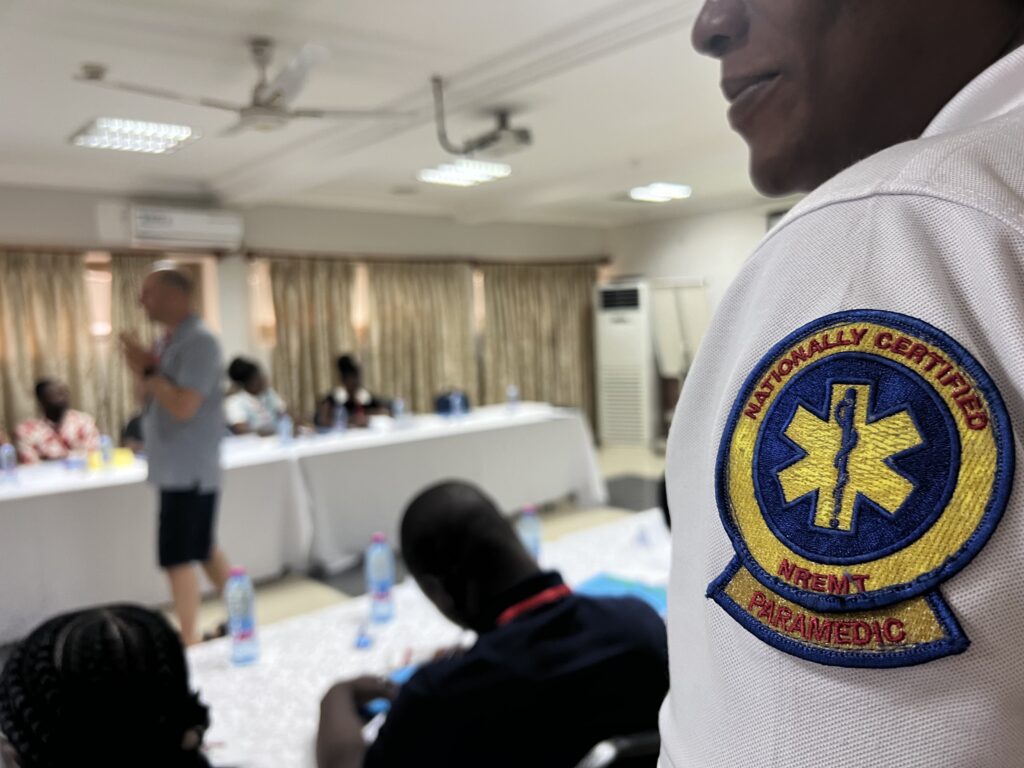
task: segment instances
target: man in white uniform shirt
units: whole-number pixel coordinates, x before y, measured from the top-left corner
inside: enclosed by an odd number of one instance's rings
[[[667,472],[675,545],[669,602],[671,690],[661,713],[662,768],[914,766],[971,768],[1024,765],[1024,601],[1018,584],[1024,558],[1024,484],[1014,482],[1015,435],[1024,434],[1024,47],[1024,2],[1013,0],[707,0],[694,27],[695,47],[720,60],[730,122],[750,145],[752,178],[765,193],[811,192],[749,257],[718,309],[686,383],[669,442]]]

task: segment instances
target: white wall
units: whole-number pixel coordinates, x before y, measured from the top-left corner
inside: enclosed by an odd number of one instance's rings
[[[777,203],[717,213],[643,223],[613,230],[608,236],[614,276],[669,277],[690,277],[703,278],[707,284],[710,309],[714,310],[742,265],[766,233],[766,219],[768,212],[780,209]]]
[[[606,255],[606,231],[600,228],[526,224],[466,224],[443,217],[328,210],[278,206],[264,206],[242,210],[246,226],[245,244],[247,248],[342,253],[532,259],[586,257]],[[88,192],[12,187],[0,187],[0,244],[84,247],[127,246],[128,242],[106,239],[98,223],[97,209],[128,203],[125,198]]]
[[[96,219],[96,206],[102,201],[109,199],[103,196],[89,193],[28,188],[0,187],[0,244],[11,245],[31,245],[40,244],[54,246],[95,247],[101,244]]]
[[[535,259],[603,256],[607,254],[607,231],[598,228],[524,224],[464,224],[449,218],[270,206],[244,209],[246,248],[253,249],[416,256]],[[112,227],[100,225],[97,210],[115,211],[128,202],[116,196],[86,192],[0,186],[0,244],[101,249],[128,246],[126,241],[106,237]],[[220,310],[213,324],[219,324],[226,358],[243,353],[266,360],[266,353],[251,339],[247,263],[241,255],[219,259],[214,282]]]
[[[582,227],[521,224],[464,224],[448,218],[271,206],[244,209],[247,247],[255,249],[418,256],[537,259],[610,255],[613,263],[608,271],[615,276],[669,277],[698,277],[706,280],[710,305],[713,311],[742,264],[765,234],[767,212],[787,206],[782,201],[730,211],[643,223],[612,230]],[[127,244],[105,242],[97,222],[97,206],[127,202],[115,196],[83,192],[27,188],[0,187],[0,244],[82,247],[113,247]],[[221,331],[226,355],[260,353],[250,336],[247,263],[240,256],[221,259],[216,270]]]
[[[606,231],[598,228],[514,223],[506,224],[463,224],[451,218],[304,208],[269,206],[244,210],[247,246],[254,248],[389,255],[529,259],[587,257],[607,255]]]

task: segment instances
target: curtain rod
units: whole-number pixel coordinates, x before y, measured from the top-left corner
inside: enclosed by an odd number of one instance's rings
[[[249,260],[287,258],[333,260],[352,262],[375,263],[467,264],[472,267],[495,266],[579,266],[584,265],[607,266],[613,262],[609,255],[594,256],[546,258],[542,257],[520,258],[449,257],[438,255],[398,255],[342,253],[296,251],[281,249],[254,249],[230,251],[183,247],[175,248],[143,248],[126,246],[100,245],[63,245],[41,243],[37,244],[0,244],[0,252],[45,252],[78,253],[100,252],[144,258],[162,255],[184,254],[210,256],[219,259],[234,255],[239,255]]]
[[[211,256],[221,258],[236,252],[198,248],[185,247],[175,248],[143,248],[127,246],[116,246],[108,244],[98,245],[65,244],[61,245],[44,243],[34,244],[0,244],[0,253],[7,252],[46,252],[79,253],[99,252],[146,257],[151,257],[158,254],[183,254]]]
[[[519,259],[505,258],[496,259],[477,257],[448,257],[437,255],[403,255],[314,252],[268,249],[251,249],[245,252],[245,257],[250,260],[263,259],[305,259],[334,260],[347,262],[421,264],[466,264],[473,267],[492,266],[604,266],[612,263],[611,257],[607,255],[600,256],[544,258],[523,258]]]

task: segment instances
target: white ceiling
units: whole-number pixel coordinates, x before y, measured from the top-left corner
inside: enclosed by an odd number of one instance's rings
[[[211,196],[228,205],[280,204],[453,215],[463,221],[542,221],[611,226],[654,217],[738,206],[760,200],[747,181],[745,147],[727,128],[715,63],[698,57],[689,46],[689,30],[698,0],[154,0],[0,0],[0,183],[86,189],[129,194]],[[308,40],[324,43],[333,57],[314,72],[297,106],[364,108],[391,107],[412,111],[415,116],[397,121],[296,121],[278,133],[217,137],[235,118],[229,113],[106,90],[74,82],[71,77],[85,60],[108,64],[111,77],[221,99],[245,101],[256,77],[244,41],[251,35],[269,35],[279,41],[278,64]],[[469,190],[433,187],[415,182],[415,171],[447,159],[434,134],[428,77],[435,72],[450,80],[450,133],[456,141],[489,129],[488,107],[516,107],[515,121],[534,130],[535,147],[511,158],[512,178]],[[79,149],[66,143],[70,134],[98,115],[182,123],[200,129],[204,138],[167,157]],[[654,181],[684,182],[695,188],[692,200],[649,207],[620,199],[629,187]]]

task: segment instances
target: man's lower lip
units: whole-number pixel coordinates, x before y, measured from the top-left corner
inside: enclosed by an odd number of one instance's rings
[[[767,99],[780,78],[776,75],[747,88],[731,105],[728,112],[729,123],[737,130]]]

